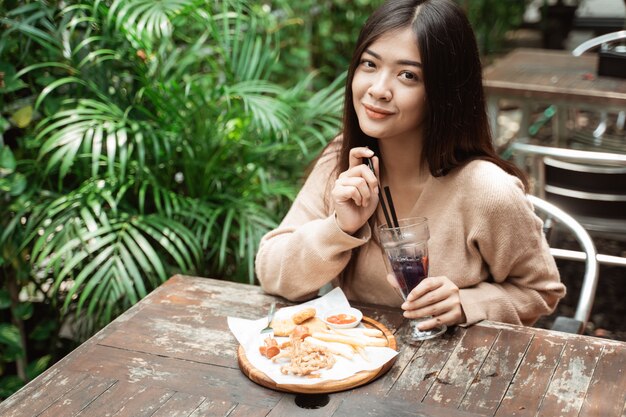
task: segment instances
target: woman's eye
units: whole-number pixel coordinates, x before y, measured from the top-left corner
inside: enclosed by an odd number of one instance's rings
[[[400,75],[403,79],[411,81],[417,81],[418,79],[417,75],[411,72],[407,71],[403,71]]]
[[[362,60],[361,61],[361,65],[366,68],[375,68],[375,64],[372,61],[364,59]]]

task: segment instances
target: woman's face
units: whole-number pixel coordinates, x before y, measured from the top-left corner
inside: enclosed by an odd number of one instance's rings
[[[371,137],[381,139],[402,138],[406,139],[421,138],[423,121],[426,109],[425,90],[423,79],[421,59],[414,34],[410,28],[390,32],[380,37],[367,48],[361,57],[352,82],[353,102],[361,130]]]

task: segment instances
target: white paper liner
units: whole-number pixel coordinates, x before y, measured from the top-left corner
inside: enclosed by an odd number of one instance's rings
[[[397,355],[396,351],[387,347],[365,347],[367,361],[361,355],[355,354],[352,360],[336,355],[336,364],[330,369],[320,371],[320,378],[312,378],[281,374],[280,367],[287,362],[275,363],[260,354],[259,347],[263,345],[264,336],[259,333],[267,324],[267,316],[257,320],[249,320],[232,317],[226,318],[230,329],[244,350],[247,358],[253,367],[263,372],[277,384],[311,385],[332,380],[343,380],[361,371],[374,370],[382,366]],[[275,319],[286,319],[304,307],[314,307],[317,311],[317,316],[322,317],[329,311],[350,306],[341,288],[336,288],[323,296],[296,306],[286,307],[276,311]],[[276,337],[279,344],[289,339],[285,337]]]

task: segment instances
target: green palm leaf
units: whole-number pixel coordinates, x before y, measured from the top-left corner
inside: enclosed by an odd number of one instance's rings
[[[117,310],[101,304],[115,299],[120,307],[127,308],[148,293],[147,282],[152,289],[166,279],[168,266],[164,261],[169,257],[180,270],[193,270],[199,262],[201,250],[193,231],[174,219],[163,217],[159,214],[133,215],[119,211],[119,203],[132,188],[130,183],[119,183],[115,181],[96,180],[85,183],[75,192],[52,201],[45,211],[49,214],[44,218],[37,218],[39,223],[34,232],[36,236],[32,253],[32,262],[41,270],[54,277],[53,293],[63,296],[63,312],[68,312],[76,297],[79,310],[87,306],[91,312],[98,310],[106,314],[116,314]],[[173,211],[181,206],[172,204]],[[107,201],[105,206],[99,201]]]
[[[126,30],[133,32],[139,37],[156,38],[166,38],[171,36],[173,30],[173,26],[171,20],[174,16],[181,14],[187,9],[195,3],[191,0],[117,0],[111,5],[108,18],[109,24],[115,21],[117,30],[124,26]]]
[[[30,23],[35,20],[46,18],[45,12],[39,12],[30,16],[25,20],[21,20],[5,18],[0,18],[0,25],[9,28],[3,31],[2,37],[7,37],[14,32],[18,32],[29,37],[46,49],[54,53],[61,48],[61,44],[55,37]],[[22,8],[21,12],[28,11],[26,8]],[[0,53],[2,50],[1,43],[0,45]],[[18,14],[13,13],[14,16]]]
[[[109,60],[119,60],[123,57],[116,51],[111,49],[99,49],[94,51],[89,52],[77,65],[77,69],[82,69],[88,64],[95,65],[101,65],[104,61]]]
[[[43,143],[40,149],[40,158],[48,158],[46,170],[49,171],[58,167],[61,179],[67,174],[78,155],[79,150],[83,149],[90,157],[92,175],[99,173],[101,157],[105,153],[109,175],[114,175],[117,166],[119,175],[123,178],[127,171],[129,162],[135,149],[143,155],[148,153],[144,146],[150,145],[143,139],[148,138],[157,148],[169,149],[159,145],[160,140],[156,134],[150,133],[152,129],[145,123],[129,122],[124,111],[112,103],[104,103],[89,99],[77,100],[74,108],[61,111],[43,121],[39,126],[39,132],[35,139]],[[143,134],[136,135],[140,139],[132,143],[138,129],[143,130]]]
[[[244,105],[244,111],[251,114],[254,121],[264,132],[279,134],[284,133],[289,123],[291,116],[291,109],[287,104],[276,97],[285,91],[280,87],[272,83],[261,81],[244,81],[225,88],[229,102],[236,100],[241,100]]]

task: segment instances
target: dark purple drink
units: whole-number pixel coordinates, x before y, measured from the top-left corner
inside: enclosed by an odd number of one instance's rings
[[[405,299],[408,295],[422,280],[428,276],[428,259],[426,256],[421,258],[412,258],[402,257],[390,259],[391,265],[402,292]]]
[[[386,254],[397,283],[405,300],[413,289],[429,275],[428,241],[430,236],[428,225],[428,219],[424,217],[400,219],[394,228],[384,224],[378,228],[378,235],[381,246]],[[447,328],[445,324],[426,330],[421,330],[418,325],[421,322],[432,319],[432,316],[423,316],[411,320],[407,341],[411,344],[435,337],[445,332]]]

